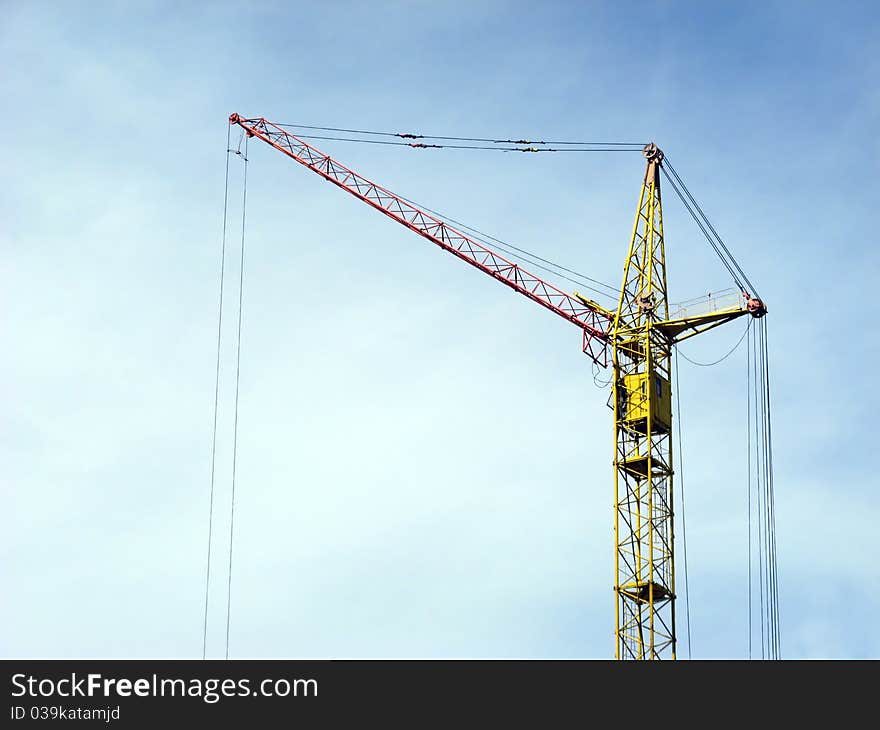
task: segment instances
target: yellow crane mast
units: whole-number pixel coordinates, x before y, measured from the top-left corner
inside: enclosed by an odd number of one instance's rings
[[[653,145],[646,150],[647,165],[613,327],[612,353],[613,373],[612,388],[615,440],[614,473],[615,490],[614,507],[616,620],[616,657],[621,658],[661,657],[667,652],[675,657],[675,594],[670,386],[672,342],[655,323],[668,318],[668,300],[659,171],[663,153]]]
[[[612,394],[615,442],[614,462],[615,616],[615,656],[620,659],[676,658],[673,479],[671,361],[675,343],[749,313],[758,318],[767,312],[763,303],[747,294],[741,304],[728,308],[670,319],[668,297],[660,177],[664,153],[653,143],[642,150],[647,162],[616,312],[610,313],[613,317],[612,340]]]

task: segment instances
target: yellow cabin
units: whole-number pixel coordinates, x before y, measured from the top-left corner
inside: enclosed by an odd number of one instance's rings
[[[624,376],[621,397],[621,416],[632,427],[641,432],[646,432],[649,407],[649,401],[653,402],[652,423],[652,431],[668,431],[671,425],[671,396],[669,382],[656,372],[650,374],[642,372]],[[649,380],[651,384],[651,393],[647,391]]]

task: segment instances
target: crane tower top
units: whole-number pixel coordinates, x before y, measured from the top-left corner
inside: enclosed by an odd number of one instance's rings
[[[643,156],[650,162],[654,162],[658,164],[662,162],[664,157],[663,151],[653,142],[652,142],[643,146],[642,152]]]

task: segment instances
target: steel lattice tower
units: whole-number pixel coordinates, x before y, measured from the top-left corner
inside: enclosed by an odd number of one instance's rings
[[[614,418],[615,424],[615,537],[616,657],[637,659],[675,657],[672,458],[670,385],[672,341],[656,324],[669,319],[660,183],[660,165],[664,153],[651,144],[643,151],[648,162],[627,259],[612,341]]]

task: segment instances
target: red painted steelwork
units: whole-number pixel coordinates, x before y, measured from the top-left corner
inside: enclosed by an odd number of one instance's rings
[[[450,226],[416,207],[384,188],[368,180],[276,125],[263,118],[245,119],[233,113],[229,118],[230,124],[238,124],[252,137],[257,137],[346,191],[440,247],[581,328],[583,332],[583,351],[602,367],[608,364],[607,349],[612,323],[607,314],[587,308],[578,300],[539,278]]]

